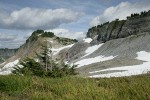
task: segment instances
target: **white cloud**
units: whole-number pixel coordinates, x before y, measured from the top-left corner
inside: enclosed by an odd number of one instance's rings
[[[65,24],[70,23],[76,21],[82,16],[85,14],[81,12],[77,12],[67,9],[57,9],[53,10],[51,9],[47,9],[31,8],[27,7],[19,10],[14,11],[10,13],[8,13],[4,12],[0,13],[0,26],[1,28],[12,29],[40,29],[38,28],[46,29],[50,29],[55,28],[62,24]]]
[[[46,31],[55,32],[53,33],[57,36],[69,38],[76,39],[80,40],[81,39],[85,38],[86,34],[87,33],[81,32],[73,32],[67,29],[57,28],[59,29],[51,29]]]
[[[16,34],[14,35],[15,34],[10,34],[0,33],[0,41],[10,41],[14,40],[17,36]]]
[[[26,39],[30,37],[32,33],[33,32],[29,32],[25,35],[27,36],[21,37],[20,37],[16,34],[2,33],[0,33],[0,48],[17,48],[23,44],[24,42],[25,44]],[[86,34],[87,33],[81,32],[73,32],[67,29],[64,29],[60,28],[58,29],[54,29],[44,30],[46,31],[55,32],[53,33],[57,36],[69,38],[81,40],[81,39],[85,38]]]
[[[121,19],[119,20],[126,19],[126,17],[131,15],[133,13],[140,13],[141,11],[150,10],[150,3],[135,3],[133,4],[129,2],[123,2],[117,5],[118,6],[113,6],[108,8],[104,11],[102,15],[95,17],[90,23],[91,26],[93,26],[104,23],[104,22],[111,21],[117,19]]]
[[[25,39],[18,37],[18,35],[16,34],[12,34],[0,33],[0,48],[17,48],[25,42]]]

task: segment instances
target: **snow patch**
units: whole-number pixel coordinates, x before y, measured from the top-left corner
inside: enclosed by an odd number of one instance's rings
[[[104,44],[102,42],[101,44],[92,46],[87,48],[85,52],[87,54],[82,57],[82,58],[91,54],[94,52]]]
[[[102,61],[110,60],[116,57],[111,56],[107,57],[101,56],[96,56],[98,57],[84,59],[79,61],[74,64],[79,66],[75,68],[77,68],[87,65],[94,63],[96,63]]]
[[[14,67],[15,65],[19,63],[19,59],[16,60],[7,64],[3,67],[5,69]]]
[[[52,43],[55,42],[51,40],[47,40],[48,42]]]
[[[102,70],[90,72],[91,73],[96,73],[106,71],[121,70],[125,70],[127,71],[119,72],[104,74],[102,74],[90,76],[90,77],[94,78],[103,77],[108,77],[108,78],[112,77],[116,77],[129,76],[133,75],[146,74],[149,70],[150,72],[150,54],[149,52],[141,51],[137,53],[138,57],[137,55],[137,59],[145,61],[148,61],[146,62],[145,62],[142,64],[141,65],[127,66],[122,67],[110,68]]]
[[[68,45],[57,49],[53,48],[51,49],[50,47],[50,50],[52,50],[53,54],[54,55],[58,54],[61,50],[72,47],[74,44],[70,44],[72,45]]]
[[[6,75],[11,74],[12,71],[16,64],[17,65],[19,63],[19,59],[16,60],[7,64],[2,68],[0,70],[0,75]]]
[[[43,34],[39,34],[36,36],[41,36]]]
[[[150,52],[141,51],[137,53],[138,57],[137,55],[137,59],[145,61],[150,61]]]
[[[86,38],[82,40],[85,42],[89,43],[93,40],[91,38]]]

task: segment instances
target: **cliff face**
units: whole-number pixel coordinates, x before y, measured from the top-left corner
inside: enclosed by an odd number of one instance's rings
[[[16,53],[17,49],[0,49],[0,63],[4,62],[4,61],[12,56]]]
[[[132,18],[125,20],[116,20],[109,23],[110,22],[104,23],[106,24],[96,26],[88,30],[87,35],[87,37],[89,37],[93,39],[93,43],[98,42],[104,42],[114,39],[123,38],[127,37],[131,35],[135,35],[140,34],[146,32],[150,32],[150,15],[149,15],[145,17],[133,18]]]

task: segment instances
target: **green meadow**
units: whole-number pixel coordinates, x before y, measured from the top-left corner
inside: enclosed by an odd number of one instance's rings
[[[15,75],[7,76],[0,76],[0,100],[150,100],[150,76],[148,73],[147,75],[135,76],[130,77],[112,78],[103,78],[95,79],[85,78],[73,77],[75,76],[60,78],[51,78],[45,77],[45,78],[30,76],[19,76]]]

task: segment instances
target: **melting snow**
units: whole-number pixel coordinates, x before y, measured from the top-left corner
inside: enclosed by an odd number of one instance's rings
[[[90,77],[94,78],[101,77],[109,77],[107,78],[112,77],[116,77],[129,76],[133,75],[144,74],[148,72],[149,70],[150,72],[150,53],[143,51],[141,51],[136,54],[138,55],[137,59],[145,61],[148,61],[146,62],[145,62],[142,64],[141,65],[127,66],[122,67],[110,68],[102,70],[90,72],[90,73],[94,73],[106,71],[121,70],[126,70],[128,71],[119,72],[104,74],[102,74],[90,76]]]
[[[89,43],[93,40],[91,38],[86,38],[82,40],[85,42]]]
[[[70,44],[72,45],[68,45],[57,49],[53,48],[49,50],[52,50],[53,54],[54,55],[55,55],[61,51],[62,50],[66,48],[69,48],[73,46],[75,44]]]
[[[19,59],[16,60],[7,64],[2,68],[0,70],[0,75],[6,75],[11,74],[11,72],[15,66],[15,65],[19,63]]]
[[[38,34],[38,36],[41,36],[43,34]]]
[[[94,52],[103,45],[103,43],[101,44],[92,46],[86,49],[88,50],[85,51],[86,55],[82,56],[84,57],[89,55],[93,53]]]
[[[98,62],[103,61],[110,60],[116,57],[111,56],[109,57],[100,56],[96,56],[98,57],[84,59],[79,61],[74,64],[79,66],[75,68],[77,68],[81,67],[85,65],[87,65]]]
[[[98,57],[84,59],[79,61],[73,64],[77,65],[79,66],[75,68],[77,68],[81,67],[85,65],[87,65],[98,62],[112,59],[115,57],[112,56],[108,57],[100,56],[96,56]],[[94,52],[103,45],[103,43],[101,44],[92,46],[86,49],[88,50],[85,51],[86,55],[85,54],[82,58],[87,56],[93,53]]]

